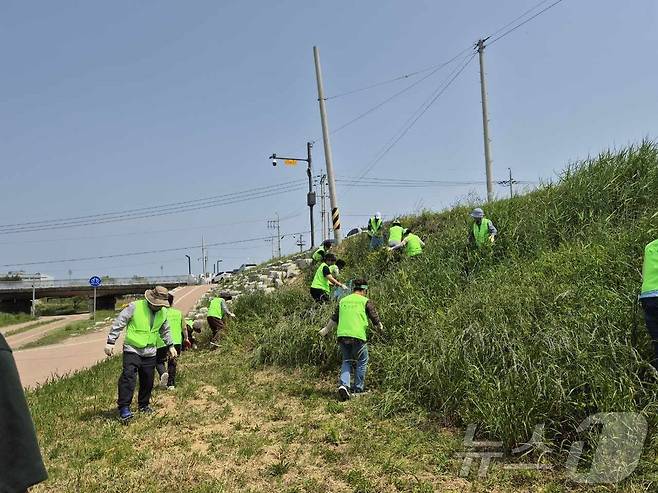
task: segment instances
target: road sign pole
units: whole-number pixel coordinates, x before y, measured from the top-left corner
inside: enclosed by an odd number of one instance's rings
[[[93,320],[95,323],[96,319],[96,309],[97,293],[97,289],[98,288],[94,287],[93,304]]]
[[[36,316],[36,293],[35,286],[33,283],[32,288],[32,298],[31,311],[31,315],[32,317]]]

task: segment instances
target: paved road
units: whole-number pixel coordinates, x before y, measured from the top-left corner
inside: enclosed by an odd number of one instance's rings
[[[65,375],[92,366],[105,358],[104,349],[108,326],[105,326],[91,333],[72,338],[59,344],[24,350],[15,351],[14,355],[23,386],[28,387],[35,387],[53,378]],[[174,305],[185,314],[194,306],[196,302],[211,286],[207,285],[179,287],[174,292],[176,298]]]
[[[53,322],[39,326],[26,332],[6,337],[6,341],[13,350],[16,350],[30,342],[34,341],[42,337],[48,333],[54,330],[65,326],[72,322],[80,320],[88,320],[90,316],[88,313],[82,314],[68,315],[56,317],[48,317],[53,319]],[[42,322],[42,318],[37,321],[33,321],[32,323]],[[15,326],[12,330],[16,330],[19,326]]]

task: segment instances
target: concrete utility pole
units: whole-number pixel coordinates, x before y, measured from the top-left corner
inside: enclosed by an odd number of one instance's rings
[[[274,214],[276,214],[276,219],[268,221],[268,229],[276,229],[277,239],[277,257],[281,257],[282,254],[281,249],[281,243],[280,224],[280,220],[278,212]]]
[[[322,239],[325,240],[328,238],[328,231],[329,223],[327,219],[326,212],[327,214],[326,205],[326,194],[325,189],[326,179],[326,175],[323,174],[320,179],[321,201],[321,207],[322,229]]]
[[[484,66],[484,58],[485,40],[480,39],[477,44],[477,50],[479,55],[480,75],[483,125],[484,145],[487,188],[487,201],[490,202],[494,199],[492,169],[492,164],[489,133],[488,122],[489,124],[486,84]]]
[[[303,239],[303,235],[301,234],[299,234],[299,238],[297,242],[297,247],[298,245],[300,249],[300,253],[303,252],[303,248],[305,245],[305,243]]]
[[[320,110],[324,146],[326,167],[329,189],[334,237],[336,244],[340,244],[342,237],[340,229],[340,220],[339,211],[333,167],[332,155],[325,103],[324,89],[320,61],[320,57],[318,48],[314,46],[313,50],[318,93],[318,99]]]

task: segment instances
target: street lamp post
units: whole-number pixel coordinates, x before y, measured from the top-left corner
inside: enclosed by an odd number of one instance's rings
[[[220,271],[219,264],[224,260],[220,259],[216,261],[216,271],[218,275]]]
[[[188,263],[188,275],[191,275],[191,257],[189,255],[185,254],[186,259],[187,257]]]
[[[312,142],[307,142],[307,158],[293,158],[277,156],[276,154],[272,154],[270,158],[272,161],[273,166],[276,166],[278,160],[288,161],[294,163],[297,161],[303,161],[307,162],[308,191],[307,198],[307,204],[309,208],[310,218],[310,232],[311,248],[315,247],[314,236],[314,223],[313,208],[316,203],[316,195],[313,190],[312,155],[311,151],[312,147]]]

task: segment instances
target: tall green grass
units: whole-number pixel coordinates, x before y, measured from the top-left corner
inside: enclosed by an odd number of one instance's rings
[[[339,254],[347,260],[346,277],[368,277],[371,297],[382,315],[384,331],[371,331],[371,361],[367,384],[384,389],[382,405],[386,413],[413,402],[439,414],[448,422],[460,425],[477,422],[485,433],[510,445],[528,440],[536,423],[545,423],[550,438],[558,442],[589,414],[601,411],[642,410],[651,418],[656,410],[656,382],[648,362],[652,350],[635,306],[640,284],[643,245],[658,237],[658,147],[649,141],[627,149],[608,152],[568,167],[556,181],[528,194],[483,206],[500,231],[494,247],[478,252],[468,247],[469,209],[466,205],[438,214],[425,213],[405,220],[428,244],[422,257],[403,260],[385,251],[369,253],[364,238],[347,239]],[[333,306],[314,306],[304,285],[272,294],[244,296],[236,302],[241,319],[236,325],[255,337],[254,360],[260,364],[313,365],[335,370],[339,362],[335,339],[320,339],[316,333],[332,313]]]

